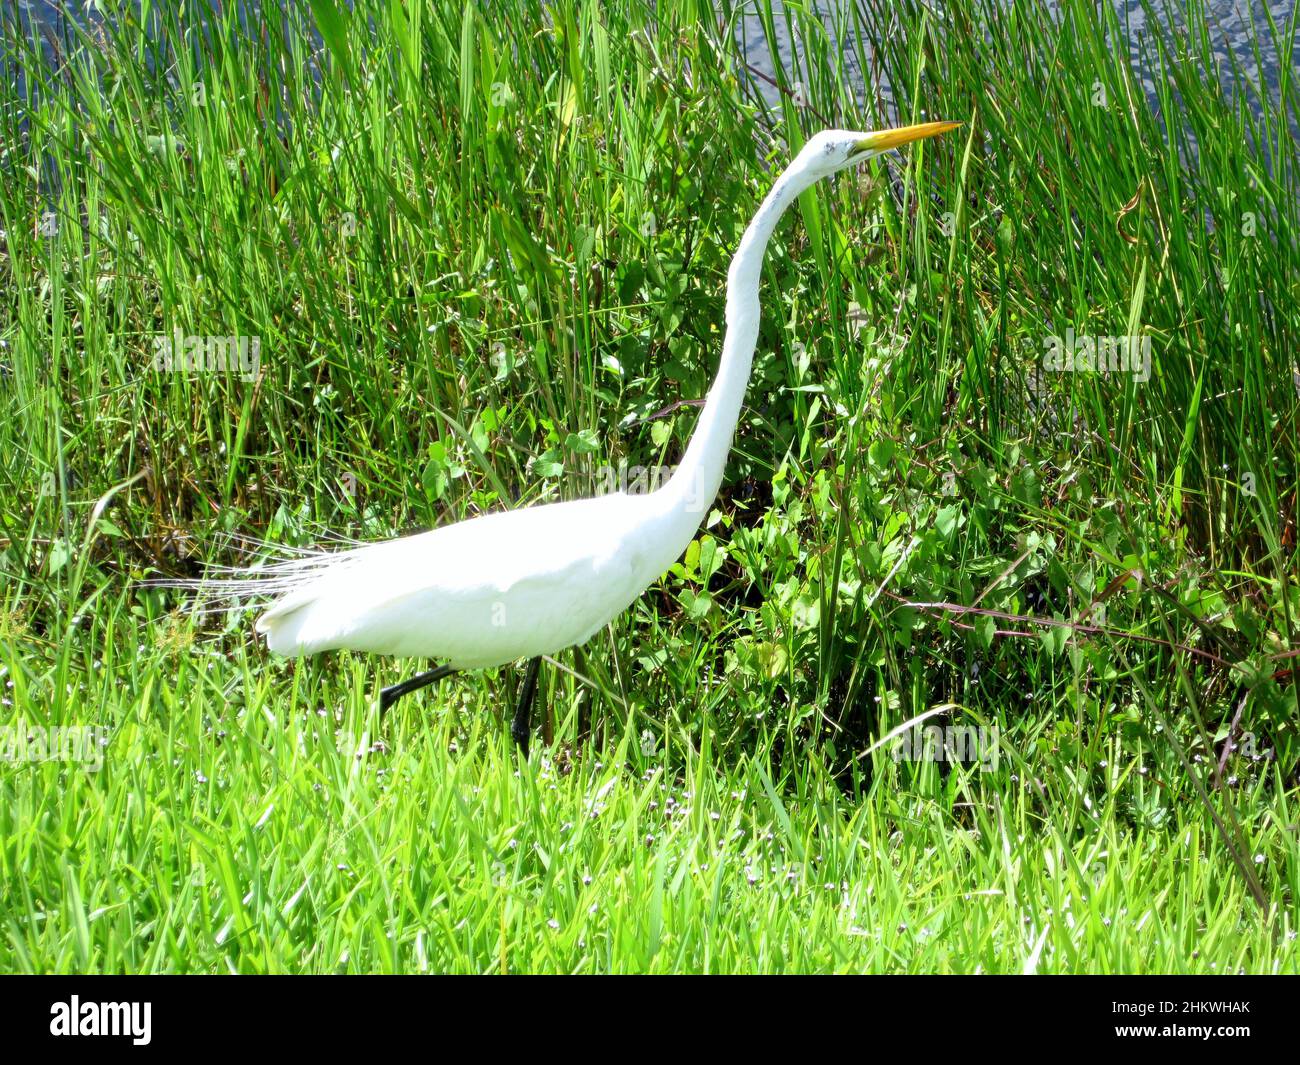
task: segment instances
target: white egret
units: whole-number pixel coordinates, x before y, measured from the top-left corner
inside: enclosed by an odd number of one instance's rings
[[[654,492],[630,495],[622,492],[489,514],[414,535],[333,552],[319,552],[202,586],[232,601],[269,593],[278,597],[254,624],[272,652],[297,657],[340,648],[443,662],[438,667],[381,691],[381,712],[399,697],[456,671],[530,660],[510,731],[527,756],[530,715],[541,657],[584,642],[624,610],[685,551],[719,488],[750,373],[760,322],[759,282],[766,244],[787,207],[815,182],[900,145],[950,130],[959,123],[932,122],[880,132],[822,131],[811,138],[770,190],[745,232],[729,269],[726,303],[726,331],[719,369],[693,435],[674,475]]]

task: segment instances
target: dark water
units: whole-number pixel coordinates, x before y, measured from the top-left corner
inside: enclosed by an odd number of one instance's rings
[[[1296,0],[1208,0],[1206,5],[1215,53],[1225,71],[1237,66],[1262,97],[1276,99],[1283,65],[1300,66],[1300,50],[1288,57],[1279,56],[1266,28],[1265,11],[1283,28],[1292,14]],[[774,0],[778,38],[774,47],[768,46],[758,17],[748,13],[737,21],[734,37],[738,53],[753,73],[756,87],[772,103],[779,93],[769,82],[779,66],[793,72],[792,45],[781,18],[782,0]],[[95,0],[8,0],[3,22],[5,29],[12,25],[15,12],[23,23],[39,27],[44,32],[46,59],[52,58],[55,47],[48,38],[61,39],[69,20],[83,26],[102,24],[104,17]],[[1143,64],[1142,39],[1182,27],[1151,23],[1138,0],[1109,0],[1125,33],[1134,70],[1148,97],[1154,101],[1157,88],[1152,71]],[[866,85],[852,42],[835,40],[836,14],[853,0],[802,0],[802,6],[822,22],[833,47],[842,52],[846,71],[851,82],[865,91]],[[224,6],[243,11],[260,0],[227,0]],[[128,7],[138,9],[138,0],[123,5],[116,0],[104,5],[109,11]],[[1259,57],[1252,44],[1251,18],[1258,28]],[[1253,94],[1245,103],[1258,114],[1260,97]],[[876,84],[870,88],[888,100],[890,88]],[[943,4],[931,8],[941,23],[944,16]],[[289,3],[307,9],[306,0],[285,0]],[[21,69],[12,76],[22,79]]]
[[[1283,31],[1295,7],[1295,0],[1210,0],[1205,4],[1213,48],[1221,69],[1230,70],[1233,61],[1264,98],[1277,99],[1282,60],[1270,39],[1265,12],[1269,12]],[[746,15],[738,24],[735,36],[739,50],[754,71],[772,78],[778,64],[787,72],[794,70],[791,44],[778,13],[776,20],[779,37],[775,49],[768,46],[758,16]],[[1149,99],[1155,100],[1157,88],[1152,71],[1145,66],[1141,50],[1143,39],[1158,33],[1168,37],[1182,26],[1151,22],[1137,0],[1110,0],[1120,25],[1125,31],[1132,67]],[[805,0],[800,6],[820,19],[833,46],[843,53],[845,69],[852,84],[865,85],[853,43],[836,41],[836,13],[852,0]],[[775,102],[778,91],[761,77],[757,81],[769,102]],[[1258,63],[1252,43],[1251,17],[1255,20],[1260,53]],[[932,7],[940,26],[944,17],[944,4]],[[1300,49],[1288,59],[1293,69],[1300,64]],[[1246,102],[1258,113],[1260,100],[1254,97]],[[775,11],[781,11],[782,0],[773,0]]]

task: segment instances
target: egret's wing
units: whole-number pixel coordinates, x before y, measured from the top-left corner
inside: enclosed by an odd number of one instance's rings
[[[313,572],[301,585],[289,590],[258,619],[256,627],[276,653],[296,655],[337,648],[449,659],[463,665],[494,664],[557,649],[590,635],[637,594],[630,565],[621,548],[636,519],[630,497],[612,495],[486,516],[418,535],[339,553],[333,566]]]

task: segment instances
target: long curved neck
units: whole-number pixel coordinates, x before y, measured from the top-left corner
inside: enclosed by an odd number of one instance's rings
[[[683,459],[663,491],[671,493],[676,503],[694,516],[692,530],[699,524],[720,486],[750,374],[760,323],[759,287],[762,263],[769,238],[786,209],[812,182],[792,166],[778,179],[746,229],[729,270],[726,303],[726,331],[718,373]]]

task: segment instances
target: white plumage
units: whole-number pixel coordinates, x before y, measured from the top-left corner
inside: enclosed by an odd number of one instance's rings
[[[435,658],[459,669],[498,665],[584,642],[630,604],[681,553],[677,542],[691,531],[665,505],[669,498],[658,493],[640,496],[618,494],[486,515],[425,533],[330,554],[328,566],[314,571],[272,605],[255,623],[273,652],[294,656],[341,648],[407,657]]]

